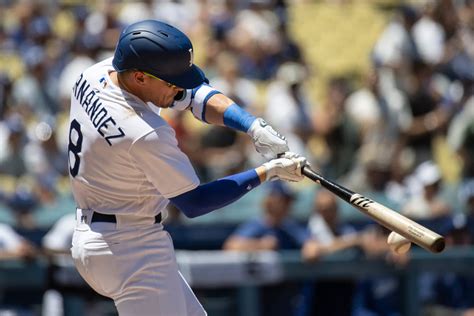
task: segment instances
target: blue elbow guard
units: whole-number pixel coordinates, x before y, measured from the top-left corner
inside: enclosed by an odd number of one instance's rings
[[[238,104],[232,103],[224,112],[223,117],[224,125],[231,128],[244,132],[247,132],[253,122],[256,118],[256,117],[247,112],[237,105]]]
[[[260,184],[260,180],[255,170],[254,169],[219,179],[209,183],[199,186],[192,190],[170,199],[170,202],[183,212],[186,216],[191,218],[200,216],[208,213],[212,211],[223,207],[237,200],[252,189],[256,187]]]

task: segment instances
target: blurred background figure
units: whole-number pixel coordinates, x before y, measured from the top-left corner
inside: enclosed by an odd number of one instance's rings
[[[420,285],[422,289],[423,302],[425,307],[425,312],[430,315],[458,315],[469,316],[474,315],[474,278],[470,276],[461,275],[457,273],[448,271],[444,271],[441,273],[435,273],[425,272],[420,277]],[[448,247],[462,247],[472,245],[472,241],[465,214],[456,214],[453,218],[446,221],[440,232],[445,236]]]
[[[223,248],[225,250],[244,251],[248,252],[268,250],[276,251],[285,250],[300,250],[310,237],[309,232],[292,218],[290,213],[295,196],[291,189],[286,183],[280,181],[268,182],[267,191],[262,203],[263,214],[259,218],[253,219],[239,226],[235,232],[225,241]],[[287,281],[269,286],[264,286],[261,291],[261,315],[293,315],[299,303],[298,299],[301,289],[300,284]]]
[[[30,242],[17,233],[13,228],[8,225],[4,224],[0,224],[0,260],[9,260],[13,259],[30,260],[34,258],[37,253],[36,247]]]
[[[310,237],[309,232],[291,217],[291,212],[292,204],[295,198],[294,193],[288,185],[280,181],[274,181],[267,185],[267,191],[262,202],[262,208],[263,214],[259,217],[242,224],[237,229],[226,241],[224,245],[224,250],[256,251],[254,250],[277,250],[300,249],[303,245]]]
[[[356,228],[349,224],[342,221],[339,212],[339,207],[337,197],[332,193],[321,188],[314,196],[313,209],[308,222],[308,227],[312,237],[313,243],[308,243],[303,250],[303,257],[307,260],[316,260],[325,255],[342,250],[359,246],[361,237],[357,232]]]
[[[327,85],[326,99],[314,112],[313,117],[315,132],[318,138],[320,138],[323,148],[320,155],[316,157],[322,172],[330,178],[337,179],[349,172],[354,166],[353,159],[361,142],[361,135],[356,123],[346,110],[345,105],[346,99],[350,94],[352,89],[348,78],[342,77],[336,77],[330,79]]]
[[[442,178],[438,167],[433,161],[427,161],[418,166],[414,174],[419,183],[420,189],[414,189],[416,190],[412,198],[408,200],[402,208],[402,213],[411,218],[419,220],[422,219],[432,219],[448,215],[452,212],[452,210],[448,203],[440,194],[440,190],[442,182]]]
[[[414,7],[403,5],[398,7],[392,19],[387,25],[374,45],[373,56],[376,65],[380,65],[397,70],[403,67],[405,62],[416,58],[418,54],[411,33],[413,27],[418,19],[418,13]]]
[[[7,197],[7,204],[10,209],[16,220],[16,226],[25,230],[33,230],[35,227],[34,217],[34,213],[38,205],[38,200],[32,190],[28,187],[23,185],[19,185],[13,193]]]
[[[38,251],[34,244],[23,237],[7,224],[0,224],[0,262],[6,261],[17,260],[24,262],[29,263],[36,259]],[[2,300],[0,303],[0,314],[5,315],[21,315],[34,316],[33,308],[31,306],[35,299],[36,292],[25,289],[10,288],[10,289],[2,289]],[[30,294],[29,299],[23,296]]]
[[[18,112],[10,115],[3,123],[3,142],[0,146],[2,146],[0,162],[0,173],[6,175],[15,177],[19,177],[27,173],[25,147],[28,142],[28,136],[27,136],[24,124],[24,120]]]
[[[303,64],[293,62],[285,62],[277,69],[276,79],[268,87],[266,96],[267,102],[264,116],[269,123],[280,131],[287,138],[290,148],[306,157],[310,158],[306,149],[308,141],[314,132],[310,112],[313,107],[308,98],[308,94],[305,87],[305,83],[308,77],[308,71]]]
[[[302,251],[303,258],[308,261],[314,261],[336,252],[361,246],[361,236],[354,227],[341,221],[338,211],[338,203],[334,194],[326,190],[321,189],[315,195],[313,205],[313,211],[310,217],[308,225],[312,237],[311,241],[305,244]],[[336,280],[317,280],[313,283],[306,286],[305,297],[307,308],[305,315],[319,315],[338,316],[351,315],[354,288],[355,284],[353,280],[340,278]],[[335,305],[331,298],[338,294],[338,304]]]
[[[382,315],[399,316],[403,315],[403,309],[402,286],[401,279],[390,273],[367,277],[363,277],[357,280],[354,292],[354,296],[351,315],[356,316],[365,316]],[[380,260],[397,269],[402,269],[410,262],[410,252],[399,254],[392,251],[387,243],[387,239],[391,231],[375,223],[370,223],[364,230],[360,244],[366,257],[371,259]]]

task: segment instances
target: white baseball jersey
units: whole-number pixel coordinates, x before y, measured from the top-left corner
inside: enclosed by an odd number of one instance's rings
[[[199,181],[187,156],[179,149],[174,130],[155,111],[152,107],[135,96],[121,89],[110,80],[109,73],[114,71],[111,57],[87,69],[78,79],[73,87],[71,101],[69,139],[69,164],[72,189],[78,208],[89,209],[106,214],[132,214],[146,217],[155,216],[167,206],[168,199],[191,190],[199,185]]]

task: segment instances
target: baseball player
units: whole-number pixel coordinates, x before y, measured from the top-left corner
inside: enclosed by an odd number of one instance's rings
[[[201,216],[235,201],[264,181],[274,179],[302,181],[301,168],[307,163],[304,158],[288,151],[287,141],[262,120],[244,111],[231,100],[211,87],[202,71],[193,62],[193,47],[187,36],[172,26],[155,20],[146,20],[129,25],[121,34],[113,57],[93,65],[81,74],[73,86],[71,98],[69,141],[69,166],[72,189],[77,206],[77,222],[72,242],[72,256],[79,273],[96,292],[113,299],[121,316],[176,315],[207,315],[178,270],[171,239],[161,224],[163,211],[169,202],[189,217]],[[224,125],[249,134],[255,144],[257,151],[271,160],[256,168],[201,185],[189,160],[179,148],[174,131],[159,114],[159,108],[169,108],[180,110],[190,110],[197,119],[212,124]]]

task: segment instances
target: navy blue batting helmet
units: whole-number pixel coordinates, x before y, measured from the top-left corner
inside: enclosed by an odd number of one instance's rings
[[[176,28],[165,23],[155,20],[145,20],[130,25],[123,30],[117,44],[113,60],[113,65],[116,71],[120,72],[134,69],[147,72],[163,80],[179,87],[188,89],[197,87],[205,81],[205,77],[203,71],[193,63],[193,47],[191,42],[185,34]]]

